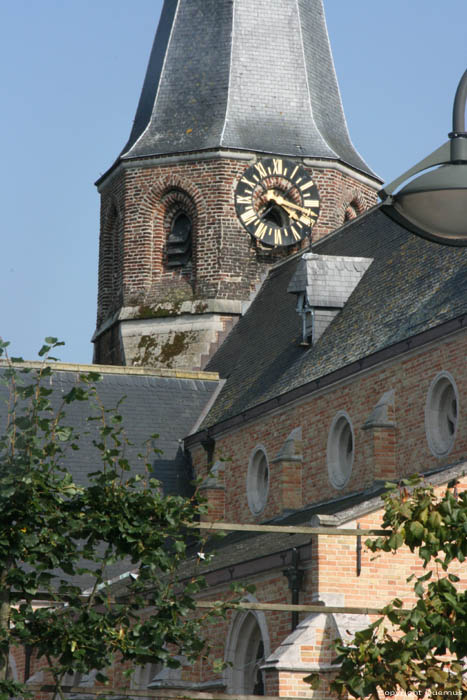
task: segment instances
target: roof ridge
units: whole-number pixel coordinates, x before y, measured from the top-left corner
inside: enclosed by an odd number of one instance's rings
[[[322,244],[329,242],[333,238],[341,234],[344,230],[358,222],[381,208],[381,202],[377,202],[377,203],[356,216],[355,218],[345,221],[342,225],[334,229],[317,240],[318,241],[313,242],[309,252],[315,253],[316,248]]]

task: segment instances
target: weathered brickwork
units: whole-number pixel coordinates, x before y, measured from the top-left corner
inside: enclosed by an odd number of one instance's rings
[[[99,256],[98,271],[98,326],[109,314],[123,303],[122,292],[122,242],[124,231],[124,180],[120,177],[114,181],[111,196],[101,199]]]
[[[124,223],[122,256],[121,295],[124,306],[147,305],[194,298],[212,298],[247,299],[252,286],[258,278],[258,265],[251,240],[237,222],[233,204],[233,184],[244,170],[245,163],[237,160],[223,159],[211,159],[145,168],[137,167],[125,170],[102,192],[102,208],[105,213],[109,210],[108,200],[119,199]],[[165,248],[170,211],[176,198],[176,193],[180,193],[180,198],[194,221],[193,263],[190,272],[169,270],[166,265]]]
[[[287,249],[271,250],[254,241],[240,224],[235,211],[234,196],[236,186],[245,169],[253,161],[228,158],[203,159],[142,167],[140,163],[120,170],[102,187],[97,327],[98,333],[105,322],[116,323],[116,313],[123,308],[131,308],[131,318],[156,318],[164,313],[167,304],[172,304],[174,316],[182,303],[191,300],[228,300],[247,301],[259,284],[270,264],[297,250],[297,246]],[[363,212],[375,203],[376,196],[374,188],[335,168],[307,168],[319,188],[321,203],[320,217],[313,231],[313,239],[317,240],[344,223],[346,219]],[[175,214],[182,209],[192,221],[192,259],[182,267],[172,268],[167,265],[166,243]],[[96,354],[103,361],[117,363],[123,354],[110,348],[99,337]],[[201,342],[198,337],[193,342]]]
[[[467,456],[467,415],[461,400],[467,395],[467,368],[465,362],[466,337],[463,332],[439,343],[394,359],[371,371],[367,371],[274,414],[269,414],[217,439],[215,457],[225,459],[225,519],[241,522],[262,521],[278,515],[290,506],[291,499],[303,506],[336,498],[372,485],[377,480],[400,478],[417,471],[426,471],[454,463]],[[429,449],[425,429],[425,404],[431,382],[441,370],[449,371],[456,383],[461,401],[456,437],[451,451],[442,458],[435,457]],[[354,459],[351,477],[343,489],[336,489],[329,482],[327,466],[327,439],[332,420],[338,411],[346,411],[352,422],[355,436]],[[251,452],[260,444],[266,448],[269,464],[269,494],[265,509],[255,518],[249,509],[246,491],[247,470]],[[292,431],[298,427],[302,428],[303,467],[301,471],[301,489],[295,473],[293,484],[283,487],[281,462],[273,461]],[[383,393],[395,389],[395,427],[390,429],[361,430]],[[196,470],[202,476],[207,470],[206,454],[200,446],[192,450]]]
[[[307,168],[315,182],[319,190],[321,205],[319,218],[313,230],[313,242],[315,242],[334,230],[338,228],[348,221],[363,213],[368,209],[376,204],[377,200],[376,189],[354,179],[351,175],[332,169]]]

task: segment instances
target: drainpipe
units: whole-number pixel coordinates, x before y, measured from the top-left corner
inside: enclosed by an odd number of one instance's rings
[[[308,301],[306,296],[306,292],[303,292],[298,295],[297,306],[296,310],[302,316],[302,340],[300,346],[309,347],[310,343],[309,337],[310,335],[308,330],[307,315],[311,314],[311,326],[312,330],[311,337],[313,340],[314,332],[314,308],[308,305]]]
[[[292,556],[291,567],[283,570],[283,574],[288,580],[288,585],[292,595],[292,604],[299,604],[299,593],[303,584],[304,571],[299,568],[300,556],[297,548],[292,548]],[[291,630],[294,631],[298,625],[299,619],[298,621],[299,614],[297,611],[293,611],[291,617]]]

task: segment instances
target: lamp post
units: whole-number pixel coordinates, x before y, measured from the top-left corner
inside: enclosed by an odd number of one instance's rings
[[[461,79],[456,92],[453,110],[453,131],[449,135],[450,140],[384,188],[378,193],[382,200],[381,209],[384,213],[411,231],[423,237],[442,244],[456,246],[467,246],[467,133],[465,129],[465,109],[467,98],[467,69]],[[409,178],[422,171],[438,165],[437,169],[421,175],[394,194],[395,190]]]

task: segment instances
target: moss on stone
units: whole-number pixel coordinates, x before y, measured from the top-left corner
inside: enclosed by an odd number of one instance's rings
[[[192,331],[181,332],[175,332],[171,339],[162,344],[159,355],[159,362],[168,368],[172,367],[173,362],[176,357],[185,352],[191,342],[195,341],[196,334]]]
[[[144,319],[168,317],[179,315],[181,303],[175,303],[177,304],[166,305],[162,304],[153,306],[147,305],[140,305],[135,316],[138,319]]]
[[[138,345],[138,351],[133,360],[133,365],[144,366],[160,366],[168,369],[172,369],[176,358],[187,350],[190,344],[196,340],[196,333],[192,331],[181,331],[175,333],[167,340],[159,345],[158,341],[154,336],[148,335],[141,336]]]
[[[197,301],[194,304],[193,308],[193,312],[196,313],[203,313],[207,310],[208,306],[207,302]]]
[[[138,305],[132,317],[139,320],[143,319],[166,318],[182,315],[181,307],[184,302],[193,302],[192,313],[201,314],[208,310],[208,305],[205,301],[197,300],[193,297],[188,298],[184,297],[175,297],[171,299],[166,297],[158,303],[150,304],[142,304]]]
[[[154,364],[154,360],[157,352],[157,341],[153,336],[147,335],[142,335],[138,344],[138,352],[133,361],[133,365],[144,366],[150,366]]]

